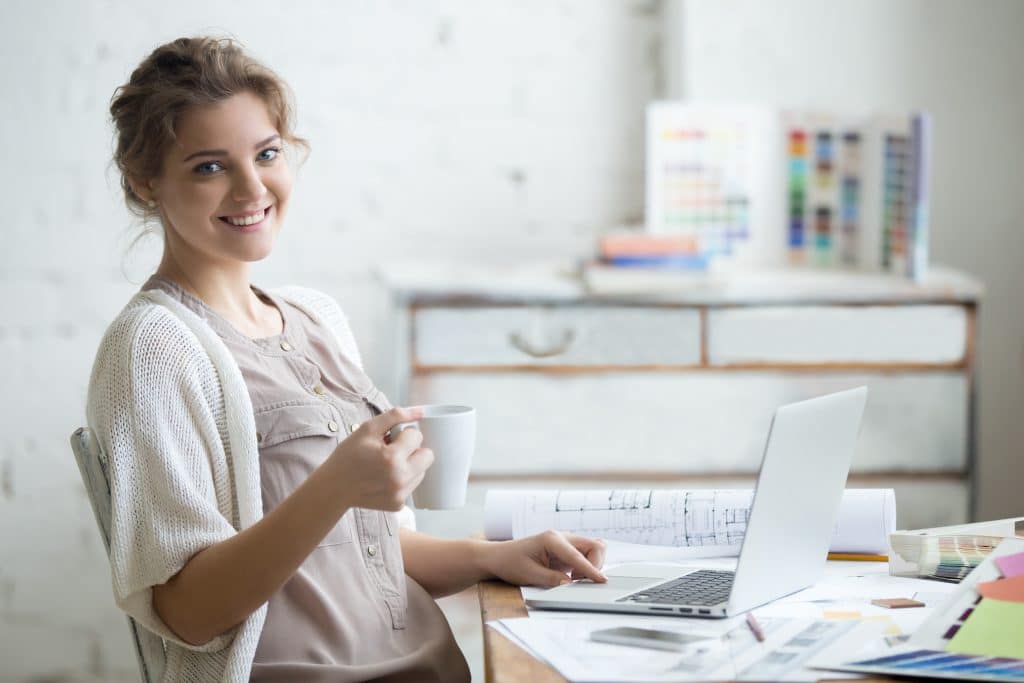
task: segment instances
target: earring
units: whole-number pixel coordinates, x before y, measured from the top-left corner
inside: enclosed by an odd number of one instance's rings
[[[158,205],[156,201],[151,199],[147,201],[147,204],[149,208],[154,208]]]

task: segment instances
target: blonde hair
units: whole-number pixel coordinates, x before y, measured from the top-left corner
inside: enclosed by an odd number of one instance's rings
[[[130,180],[147,181],[160,175],[164,157],[176,138],[175,125],[183,112],[193,106],[216,103],[242,92],[251,92],[263,100],[283,141],[309,152],[309,142],[293,133],[294,112],[291,92],[286,83],[272,71],[244,52],[240,44],[229,38],[197,37],[177,39],[156,48],[133,72],[127,83],[117,88],[111,100],[110,112],[116,131],[116,146],[113,159],[121,175],[121,185],[129,211],[146,220],[156,214],[132,189]]]

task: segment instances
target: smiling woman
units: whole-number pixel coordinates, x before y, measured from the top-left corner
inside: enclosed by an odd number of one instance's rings
[[[145,217],[159,219],[165,251],[156,271],[110,326],[97,353],[89,388],[88,421],[106,455],[111,499],[110,554],[115,600],[136,622],[164,640],[167,681],[465,681],[470,672],[433,597],[454,593],[487,577],[547,586],[567,582],[571,574],[601,582],[602,542],[553,532],[508,542],[439,539],[417,533],[404,503],[434,459],[417,429],[384,439],[391,427],[423,417],[421,408],[394,408],[363,370],[345,315],[330,296],[297,287],[268,292],[250,284],[250,264],[270,255],[287,213],[293,179],[284,152],[307,144],[292,133],[286,85],[229,40],[180,39],[156,49],[117,92],[110,107],[118,137],[115,155],[129,209]]]
[[[266,106],[258,96],[248,92],[242,92],[219,102],[190,108],[182,113],[176,128],[176,139],[166,152],[161,175],[146,182],[134,179],[130,181],[134,195],[157,204],[166,237],[164,259],[158,271],[170,275],[177,264],[205,260],[246,263],[262,259],[269,255],[286,214],[292,186],[291,172],[282,154],[281,142]]]

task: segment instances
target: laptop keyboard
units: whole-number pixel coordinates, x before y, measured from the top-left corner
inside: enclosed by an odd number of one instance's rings
[[[730,594],[734,576],[733,571],[699,570],[684,576],[622,598],[617,602],[655,603],[662,604],[711,606],[725,601]]]

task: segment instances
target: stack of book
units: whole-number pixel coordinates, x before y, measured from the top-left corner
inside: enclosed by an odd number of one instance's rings
[[[958,583],[976,567],[981,564],[1004,538],[1024,537],[1024,517],[928,529],[893,532],[890,537],[889,569],[891,575],[932,579]]]
[[[699,253],[697,241],[692,235],[666,234],[661,235],[630,231],[606,233],[599,238],[599,250],[601,262],[607,265],[635,268],[665,268],[695,270],[702,270],[708,266],[707,257]]]
[[[604,294],[653,294],[677,291],[681,288],[691,289],[696,286],[707,286],[712,282],[708,272],[709,256],[701,252],[696,238],[691,235],[673,234],[654,234],[637,231],[619,230],[603,234],[598,241],[598,260],[582,263],[580,275],[589,291]]]

